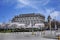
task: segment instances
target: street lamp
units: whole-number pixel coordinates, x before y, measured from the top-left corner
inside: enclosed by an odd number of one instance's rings
[[[56,31],[57,27],[56,22],[56,16],[55,19],[55,34],[56,36]]]

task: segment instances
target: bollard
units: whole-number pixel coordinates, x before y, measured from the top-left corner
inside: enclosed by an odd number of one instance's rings
[[[33,31],[32,34],[33,35],[34,35]]]
[[[60,36],[58,34],[57,39],[60,40]]]
[[[36,33],[32,32],[33,33],[31,34],[36,36]]]
[[[45,31],[43,31],[43,36],[45,36]]]

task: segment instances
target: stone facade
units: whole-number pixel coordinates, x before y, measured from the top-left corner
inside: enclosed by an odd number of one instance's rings
[[[43,23],[44,25],[45,20],[45,16],[44,16],[40,14],[39,14],[35,13],[37,14],[31,13],[33,14],[21,14],[17,16],[16,16],[10,21],[13,22],[17,22],[21,24],[21,23],[26,24],[26,26],[30,24],[32,24],[32,26],[33,26],[38,23],[41,23],[39,24]]]

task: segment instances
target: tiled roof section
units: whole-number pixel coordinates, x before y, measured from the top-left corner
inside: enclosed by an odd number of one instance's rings
[[[45,18],[45,16],[40,14],[36,14],[32,13],[33,14],[21,14],[18,16],[14,16],[17,17],[22,17],[20,18],[25,17],[41,17]]]

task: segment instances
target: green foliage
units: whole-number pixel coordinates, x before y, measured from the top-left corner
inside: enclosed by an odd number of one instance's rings
[[[0,29],[0,32],[5,33],[16,32],[32,32],[32,30],[36,32],[37,31],[41,31],[41,29],[35,28],[27,28],[23,29],[25,28],[18,29],[20,28],[16,28],[14,29]],[[43,29],[42,28],[42,30],[43,30]]]

